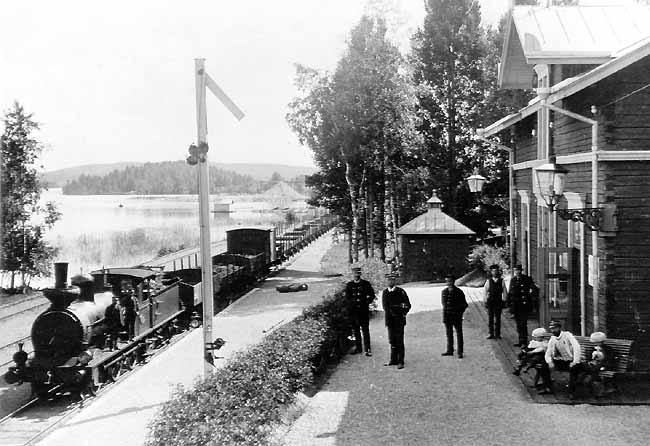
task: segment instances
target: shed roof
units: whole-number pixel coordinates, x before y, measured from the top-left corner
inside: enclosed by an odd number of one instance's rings
[[[440,207],[442,202],[435,194],[426,202],[430,204],[427,212],[415,218],[401,227],[397,232],[398,235],[472,235],[476,233],[443,212]]]
[[[515,6],[510,12],[499,71],[499,85],[503,88],[531,88],[533,77],[533,65],[538,64],[602,64],[613,58],[621,51],[650,35],[650,8],[646,6],[617,6]]]

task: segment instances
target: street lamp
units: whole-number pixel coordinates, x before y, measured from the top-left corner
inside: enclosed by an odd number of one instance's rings
[[[553,212],[564,192],[564,187],[568,170],[555,163],[555,158],[550,158],[548,163],[540,166],[534,169],[534,176],[541,195],[545,203],[549,208]]]
[[[477,173],[479,171],[474,171],[474,173],[466,179],[468,183],[470,191],[473,193],[479,193],[481,192],[486,181],[486,178]]]
[[[585,223],[592,230],[598,230],[600,226],[600,219],[601,213],[599,208],[560,209],[556,207],[563,194],[567,175],[569,171],[563,167],[555,163],[555,159],[551,157],[548,163],[534,169],[534,176],[543,200],[552,213],[555,210],[562,219]]]

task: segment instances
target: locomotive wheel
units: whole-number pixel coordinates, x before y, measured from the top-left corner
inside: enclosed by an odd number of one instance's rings
[[[109,369],[109,374],[110,378],[112,381],[116,381],[122,373],[122,360],[120,360],[110,366]]]
[[[131,352],[124,358],[123,363],[124,367],[128,370],[132,370],[136,363],[136,357],[135,352]]]

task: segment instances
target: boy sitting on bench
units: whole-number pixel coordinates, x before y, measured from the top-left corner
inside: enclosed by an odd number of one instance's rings
[[[527,347],[522,347],[522,351],[518,355],[517,365],[512,373],[516,376],[519,376],[522,370],[526,372],[530,369],[545,362],[545,354],[547,349],[548,343],[543,337],[546,333],[545,329],[540,327],[532,331],[532,339]]]

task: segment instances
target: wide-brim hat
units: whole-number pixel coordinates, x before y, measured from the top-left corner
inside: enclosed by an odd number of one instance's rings
[[[605,333],[601,332],[595,332],[590,335],[590,341],[596,343],[603,342],[606,338],[606,337]]]
[[[540,327],[541,328],[537,328],[532,331],[532,336],[537,337],[541,337],[548,333],[546,331],[544,328]]]

